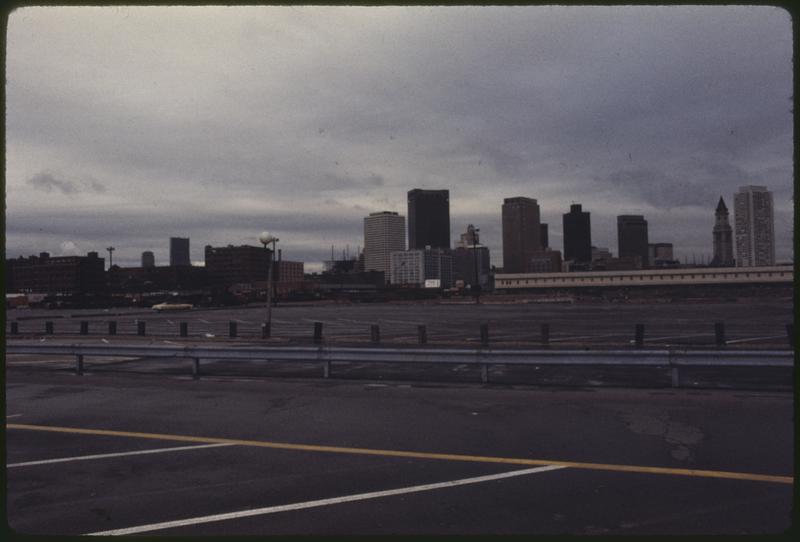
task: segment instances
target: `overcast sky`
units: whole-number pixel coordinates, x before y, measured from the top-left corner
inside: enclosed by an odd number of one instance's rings
[[[139,266],[141,251],[154,251],[157,265],[167,265],[170,236],[191,238],[191,260],[202,262],[204,245],[258,245],[257,234],[266,229],[279,236],[284,259],[319,262],[349,245],[351,256],[363,242],[363,216],[386,209],[407,215],[406,192],[412,188],[450,189],[452,240],[473,222],[497,265],[502,265],[501,206],[504,197],[525,196],[537,199],[554,249],[562,250],[562,216],[574,201],[591,213],[592,243],[617,252],[616,214],[643,214],[648,221],[650,242],[672,242],[680,259],[712,254],[714,210],[721,194],[733,213],[733,193],[743,184],[765,185],[774,193],[777,260],[792,260],[792,34],[789,13],[773,7],[273,7],[29,7],[12,12],[8,23],[6,82],[6,256],[81,254],[115,245],[114,263]]]

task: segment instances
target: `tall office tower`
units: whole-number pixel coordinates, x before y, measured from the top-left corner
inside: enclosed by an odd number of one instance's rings
[[[729,222],[729,213],[722,197],[720,197],[715,214],[715,224],[713,228],[713,247],[714,255],[711,264],[712,266],[729,267],[734,265],[732,228]]]
[[[742,186],[734,196],[734,212],[736,247],[736,266],[759,266],[774,265],[775,257],[774,224],[773,195],[763,186]]]
[[[563,214],[564,250],[564,259],[582,263],[592,262],[590,213],[582,211],[582,204],[572,204],[570,207],[570,212]]]
[[[390,270],[391,252],[405,250],[405,218],[396,212],[383,211],[368,214],[370,215],[364,218],[364,266],[366,271],[381,271],[388,280]]]
[[[503,269],[504,273],[522,273],[529,272],[533,255],[542,250],[540,234],[540,213],[538,204],[535,199],[524,197],[504,198],[502,209]]]
[[[450,249],[449,190],[433,190],[413,189],[408,192],[408,249],[423,249],[427,246],[434,248]]]
[[[190,258],[189,238],[180,238],[170,237],[170,266],[187,266],[191,265]]]
[[[154,267],[155,265],[154,254],[150,251],[143,251],[141,257],[141,268]]]
[[[621,215],[617,217],[618,239],[618,258],[640,258],[640,267],[646,267],[649,265],[648,252],[648,226],[647,222],[642,215]]]

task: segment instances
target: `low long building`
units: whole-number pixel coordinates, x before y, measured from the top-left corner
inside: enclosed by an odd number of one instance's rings
[[[541,273],[497,274],[495,278],[495,290],[511,290],[598,287],[659,286],[687,285],[736,284],[771,283],[793,283],[793,266],[769,266],[759,267],[696,268],[617,271],[603,271],[560,273]]]

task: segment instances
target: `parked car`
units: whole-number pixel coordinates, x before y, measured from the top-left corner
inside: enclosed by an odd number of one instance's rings
[[[166,310],[189,310],[193,308],[193,304],[181,303],[168,303],[160,303],[152,306],[152,309],[158,312]]]

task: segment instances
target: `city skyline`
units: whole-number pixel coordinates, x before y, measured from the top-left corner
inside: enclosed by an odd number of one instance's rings
[[[616,249],[616,215],[645,215],[652,238],[673,243],[678,260],[713,256],[714,208],[721,195],[729,203],[740,185],[764,185],[774,194],[776,261],[792,259],[792,34],[788,12],[772,7],[374,7],[246,7],[128,7],[24,8],[11,13],[8,25],[6,115],[6,258],[48,252],[55,256],[116,248],[114,264],[137,266],[144,251],[154,251],[156,262],[167,262],[169,235],[192,238],[192,262],[202,262],[202,246],[257,245],[258,232],[275,231],[286,256],[312,264],[328,259],[330,248],[363,245],[363,216],[386,210],[406,214],[406,192],[413,188],[450,190],[450,231],[462,231],[470,223],[478,227],[496,265],[502,265],[501,205],[504,197],[536,198],[554,250],[563,249],[562,215],[577,201],[592,215],[592,245]]]

